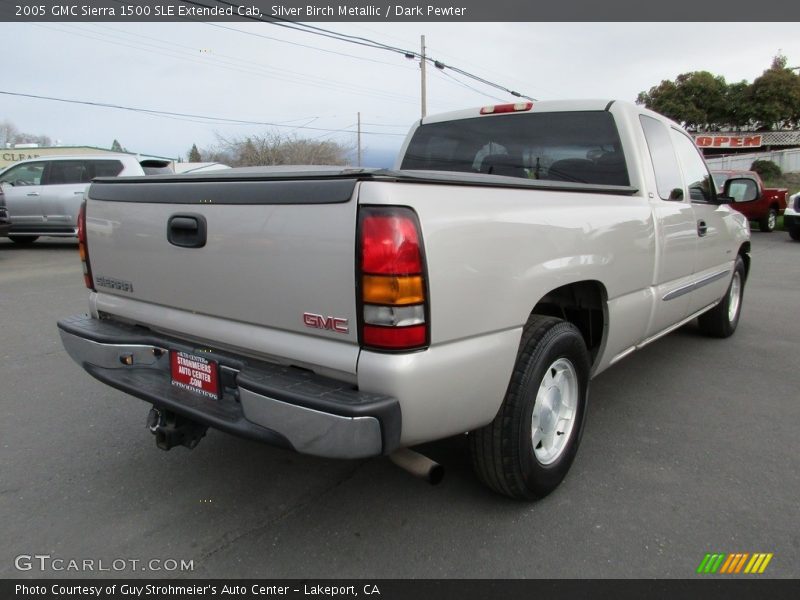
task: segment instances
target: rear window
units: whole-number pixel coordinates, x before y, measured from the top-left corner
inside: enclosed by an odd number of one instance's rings
[[[520,113],[426,124],[417,129],[403,159],[401,169],[451,171],[489,174],[534,179],[628,186],[629,179],[617,129],[612,115],[606,111],[587,111],[581,112]]]

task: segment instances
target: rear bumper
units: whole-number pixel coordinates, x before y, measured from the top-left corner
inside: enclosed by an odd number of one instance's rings
[[[349,384],[317,375],[309,371],[262,362],[225,352],[194,347],[187,343],[144,329],[109,320],[100,320],[82,315],[58,321],[58,327],[64,347],[73,359],[95,378],[111,386],[148,402],[159,408],[170,410],[196,422],[236,435],[290,448],[302,453],[333,458],[360,458],[390,453],[399,447],[401,424],[400,406],[396,399],[388,396],[357,391]],[[208,398],[171,385],[169,350],[199,353],[220,365],[219,377],[222,394],[220,399]],[[128,365],[122,363],[122,357],[131,357]]]

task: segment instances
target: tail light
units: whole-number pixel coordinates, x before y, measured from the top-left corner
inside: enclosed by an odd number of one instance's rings
[[[86,229],[86,201],[84,200],[80,208],[78,218],[78,246],[80,258],[83,268],[85,286],[90,290],[95,291],[91,270],[88,252]]]
[[[429,346],[429,317],[424,257],[421,234],[417,216],[411,209],[403,207],[362,207],[359,213],[358,236],[358,268],[360,317],[359,324],[361,345],[368,348],[387,351],[406,351],[420,349]]]

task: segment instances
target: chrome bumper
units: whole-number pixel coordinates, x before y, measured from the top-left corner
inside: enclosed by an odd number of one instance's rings
[[[392,398],[352,390],[350,385],[316,375],[304,370],[258,362],[228,353],[204,349],[204,355],[219,363],[220,371],[221,399],[207,398],[171,385],[169,350],[199,352],[184,341],[172,339],[120,323],[79,316],[59,321],[58,326],[63,345],[71,357],[94,377],[113,387],[203,424],[241,436],[290,447],[301,453],[334,458],[360,458],[390,453],[399,446],[400,428],[399,404]]]

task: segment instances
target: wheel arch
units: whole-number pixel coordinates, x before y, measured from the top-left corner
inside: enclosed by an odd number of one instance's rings
[[[599,280],[580,280],[552,289],[541,297],[531,310],[530,315],[546,315],[560,318],[575,325],[581,333],[586,344],[593,366],[600,354],[606,339],[608,319],[608,295],[605,287]]]
[[[750,268],[751,264],[750,252],[751,248],[751,243],[748,241],[743,243],[740,247],[738,252],[738,256],[742,257],[745,267],[745,280],[749,277]]]

